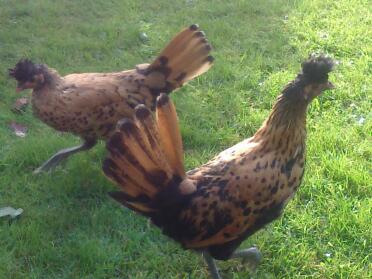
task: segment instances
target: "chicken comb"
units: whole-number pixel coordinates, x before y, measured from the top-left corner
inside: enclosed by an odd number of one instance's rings
[[[27,81],[31,79],[34,75],[38,73],[38,68],[31,60],[27,59],[21,59],[15,66],[13,69],[8,69],[8,73],[10,77],[14,78],[18,81]]]
[[[317,56],[313,54],[311,55],[310,55],[309,59],[303,62],[302,65],[302,75],[308,82],[313,83],[322,83],[328,80],[328,73],[332,71],[335,64],[333,60],[329,57],[324,55],[319,55]]]

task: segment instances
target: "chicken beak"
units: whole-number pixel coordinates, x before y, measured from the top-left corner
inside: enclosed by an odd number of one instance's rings
[[[328,81],[327,84],[326,89],[330,90],[335,88],[335,87],[332,82]]]

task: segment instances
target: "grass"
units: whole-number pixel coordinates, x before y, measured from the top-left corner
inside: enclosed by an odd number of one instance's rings
[[[224,278],[371,278],[371,209],[372,205],[371,152],[371,12],[367,0],[261,1],[168,1],[120,0],[100,1],[85,0],[75,1],[16,1],[0,0],[0,180],[0,206],[22,207],[25,211],[21,218],[11,222],[0,219],[0,278],[208,278],[207,269],[200,257],[170,241],[144,219],[114,203],[106,194],[113,186],[102,176],[101,163],[105,153],[103,144],[87,153],[77,155],[53,173],[34,176],[32,171],[57,150],[77,144],[79,140],[69,135],[57,133],[33,117],[30,108],[24,115],[14,115],[9,109],[18,95],[14,94],[15,83],[6,77],[6,69],[14,65],[19,58],[28,57],[56,68],[60,73],[121,70],[151,60],[171,37],[183,27],[195,22],[203,28],[214,47],[215,65],[209,72],[172,95],[178,109],[186,153],[187,169],[195,167],[225,148],[254,133],[268,113],[278,91],[298,73],[300,63],[310,52],[326,52],[341,62],[330,78],[338,88],[314,101],[308,112],[308,153],[305,177],[301,188],[281,218],[246,241],[244,247],[255,244],[263,251],[264,261],[253,275],[239,260],[220,263]],[[29,126],[27,138],[16,138],[6,126],[13,120]],[[144,31],[150,40],[142,42],[138,36]]]

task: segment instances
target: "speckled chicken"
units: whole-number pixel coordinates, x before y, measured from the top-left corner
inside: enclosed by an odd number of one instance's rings
[[[154,224],[162,229],[163,233],[180,243],[184,248],[202,251],[214,279],[220,278],[214,259],[221,260],[243,257],[257,264],[261,256],[257,248],[236,251],[242,241],[281,215],[283,208],[299,187],[304,173],[306,128],[306,111],[310,102],[325,90],[333,88],[332,83],[328,81],[328,73],[333,69],[332,59],[322,56],[308,58],[302,65],[302,70],[293,81],[288,84],[277,99],[269,116],[258,131],[251,137],[222,152],[206,164],[186,173],[184,169],[182,143],[178,127],[175,109],[167,95],[163,94],[157,98],[156,120],[143,104],[136,107],[134,120],[125,119],[119,122],[117,131],[108,142],[109,157],[104,161],[103,170],[108,177],[119,185],[120,191],[111,193],[112,197],[124,205],[150,218]]]
[[[15,68],[9,70],[9,74],[18,81],[17,92],[29,88],[33,89],[32,96],[32,102],[34,115],[50,126],[59,131],[69,132],[81,137],[85,142],[80,146],[61,150],[52,157],[39,168],[35,172],[51,169],[57,165],[60,161],[77,152],[92,148],[98,139],[106,139],[114,132],[117,121],[125,117],[132,117],[134,109],[138,104],[144,104],[153,111],[157,97],[161,93],[168,93],[180,87],[185,83],[207,71],[212,66],[213,58],[210,54],[211,48],[203,32],[199,30],[198,25],[192,25],[177,35],[151,64],[142,64],[132,70],[110,73],[89,73],[71,74],[61,77],[56,70],[40,64],[34,64],[29,60],[22,60],[16,64]]]

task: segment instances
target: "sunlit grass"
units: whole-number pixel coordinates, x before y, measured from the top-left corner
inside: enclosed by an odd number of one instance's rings
[[[367,0],[265,1],[168,1],[164,0],[60,1],[0,1],[0,150],[0,206],[22,207],[25,211],[20,219],[12,222],[0,219],[0,278],[208,278],[207,270],[199,255],[181,249],[140,217],[110,200],[106,193],[115,187],[102,176],[101,163],[105,153],[103,143],[87,153],[77,155],[53,173],[34,176],[31,172],[57,150],[78,144],[79,140],[69,135],[57,133],[33,117],[30,108],[24,115],[14,115],[9,109],[18,96],[14,92],[15,83],[6,77],[6,69],[13,66],[20,57],[27,57],[55,68],[61,73],[130,69],[136,64],[150,61],[171,37],[183,27],[198,22],[214,47],[215,65],[209,72],[172,95],[179,113],[186,154],[186,164],[189,169],[204,162],[223,149],[251,135],[260,126],[280,90],[299,70],[301,61],[311,52],[325,52],[340,62],[330,78],[338,88],[313,102],[308,115],[308,143],[306,171],[302,186],[294,199],[288,206],[282,218],[247,240],[243,246],[258,245],[265,258],[253,276],[239,260],[220,263],[224,278],[371,278],[371,195],[371,80],[371,15]],[[11,120],[27,125],[30,129],[26,138],[16,138],[7,127]],[[150,39],[143,43],[138,35],[144,31]]]

